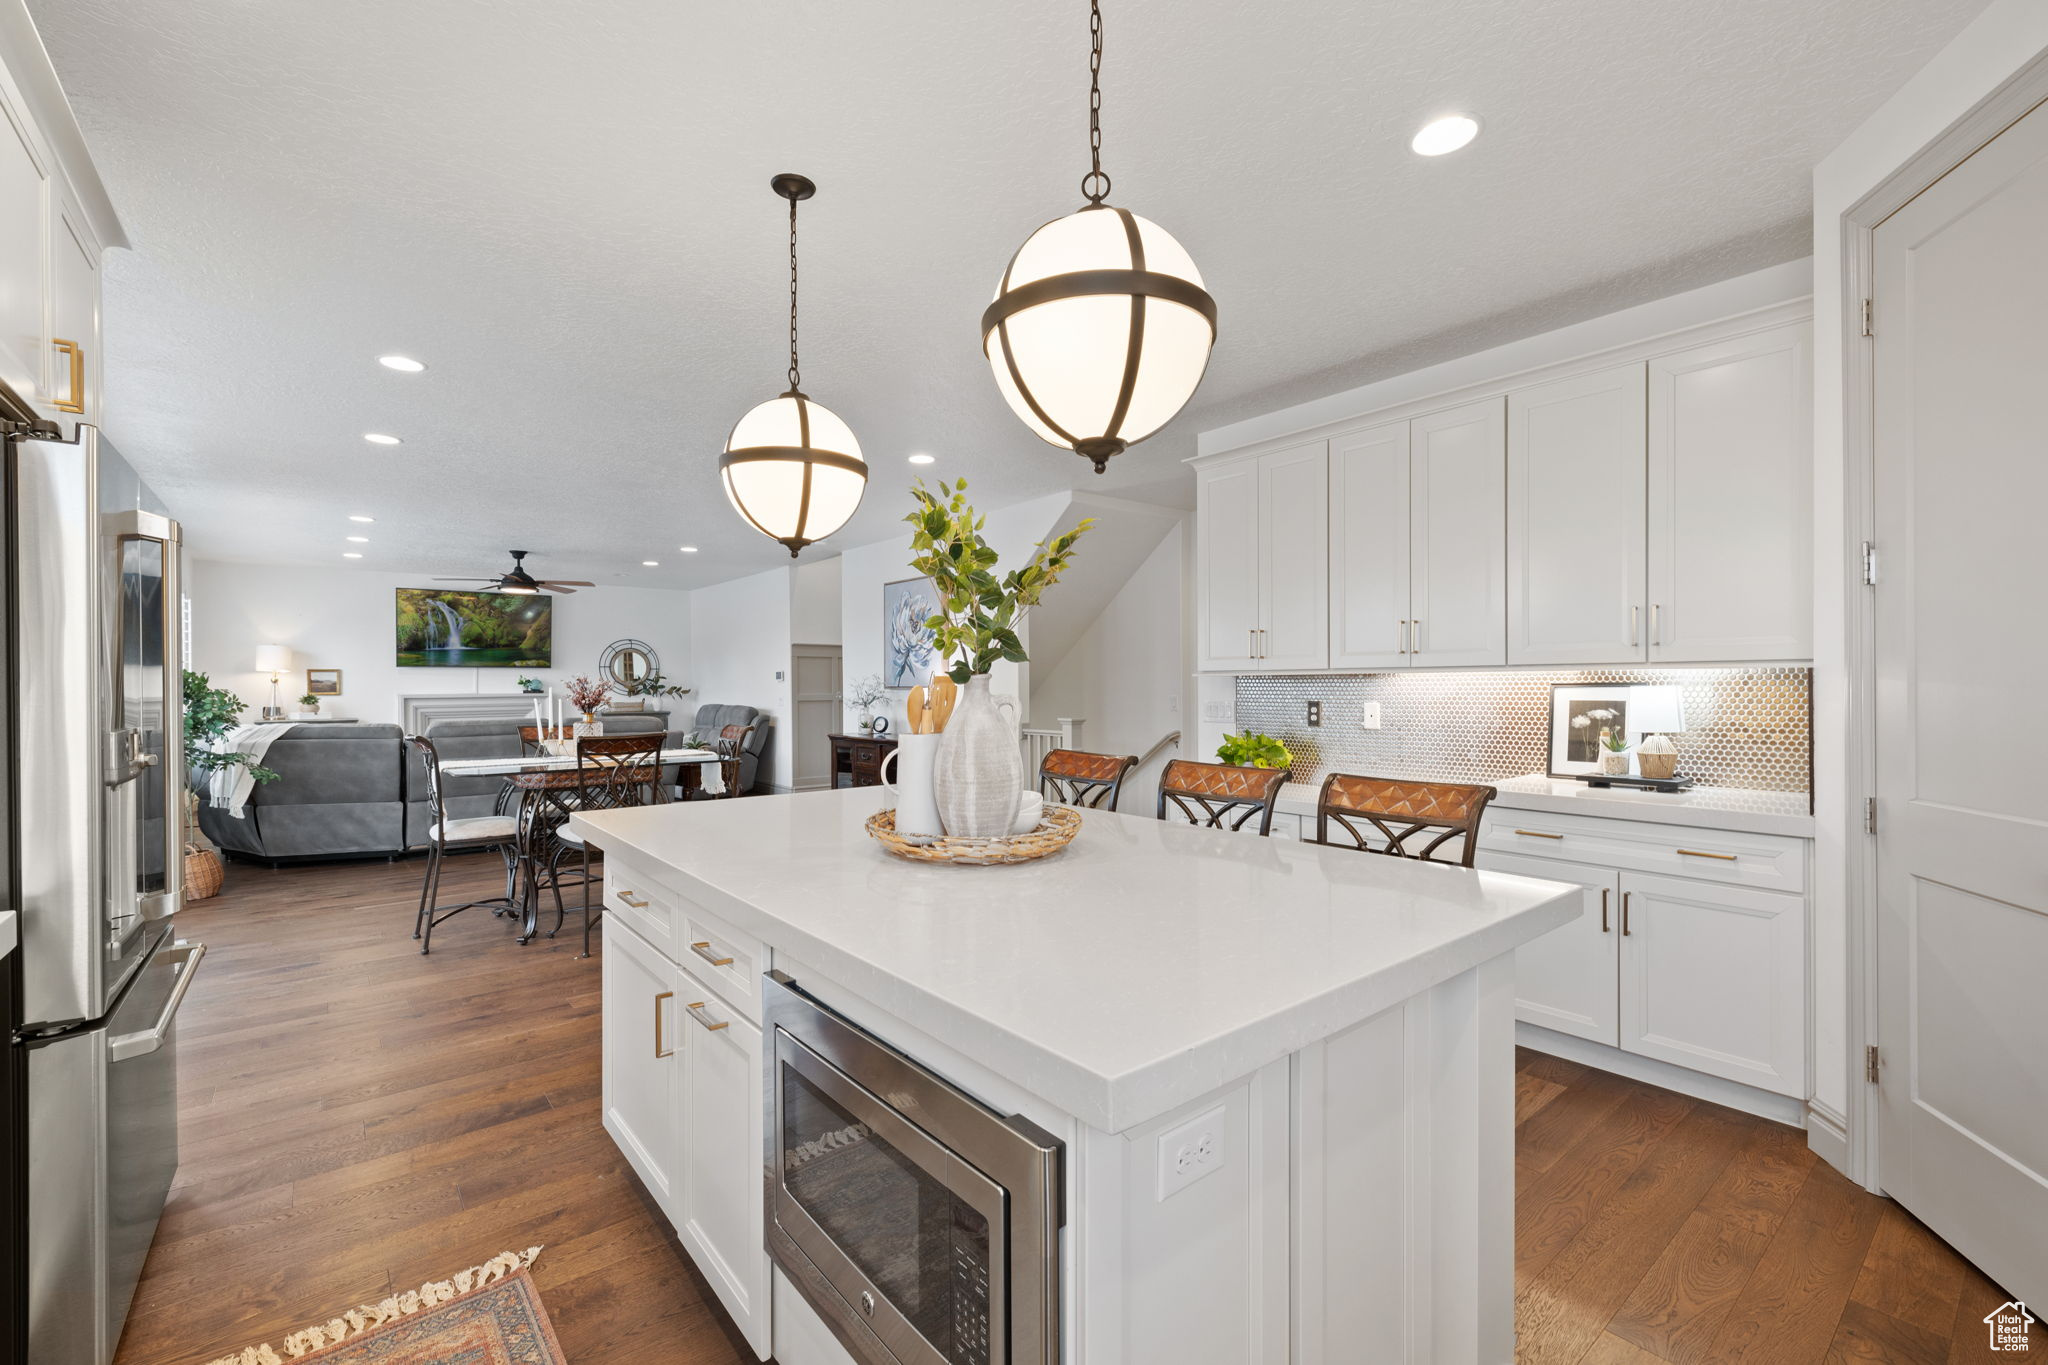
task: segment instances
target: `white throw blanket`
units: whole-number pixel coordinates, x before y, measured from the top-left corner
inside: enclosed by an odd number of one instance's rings
[[[246,803],[256,784],[251,771],[252,766],[260,766],[269,747],[281,736],[293,728],[288,725],[247,725],[232,729],[215,742],[214,751],[245,755],[249,762],[216,769],[209,774],[209,801],[214,808],[228,810],[234,819],[244,819]]]

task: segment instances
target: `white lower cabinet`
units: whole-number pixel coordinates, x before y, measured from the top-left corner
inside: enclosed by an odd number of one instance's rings
[[[680,1064],[676,1047],[678,969],[614,917],[606,923],[602,968],[602,1099],[604,1125],[671,1221],[676,1220],[681,1154]]]
[[[1586,888],[1580,917],[1515,950],[1517,1019],[1611,1046],[1620,1045],[1619,956],[1621,939],[1615,925],[1620,875],[1611,868],[1483,851],[1476,861],[1484,868],[1530,877],[1578,883]]]

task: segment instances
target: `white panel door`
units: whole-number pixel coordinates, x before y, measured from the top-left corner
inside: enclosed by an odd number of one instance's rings
[[[1415,420],[1412,424],[1410,508],[1411,564],[1410,662],[1419,667],[1498,665],[1506,663],[1505,466],[1505,400],[1493,398]]]
[[[49,253],[46,236],[50,210],[50,187],[46,164],[12,84],[0,74],[0,378],[26,400],[48,403],[43,386],[47,332],[45,271]]]
[[[2048,730],[2041,717],[2048,648],[2042,605],[2041,509],[2048,506],[2048,462],[2040,391],[2048,366],[2048,275],[2041,262],[2043,224],[2048,222],[2048,109],[2038,108],[1891,217],[1874,233],[1876,589],[1879,1018],[1878,1165],[1882,1187],[2016,1298],[2048,1305],[2048,868]]]
[[[1619,1046],[1618,984],[1619,938],[1616,921],[1619,873],[1610,868],[1482,850],[1475,860],[1480,868],[1535,878],[1576,883],[1585,888],[1580,917],[1516,949],[1516,1018],[1525,1022],[1613,1046]]]
[[[1251,669],[1255,660],[1259,607],[1259,462],[1248,460],[1202,469],[1197,474],[1197,602],[1200,667],[1205,670],[1236,671]]]
[[[795,747],[792,788],[799,791],[829,788],[832,784],[833,747],[829,736],[844,724],[842,692],[842,654],[840,646],[796,644],[792,649],[793,725]]]
[[[1408,665],[1406,620],[1410,617],[1409,471],[1410,423],[1401,421],[1334,438],[1329,442],[1329,663],[1332,668],[1390,668]]]
[[[1620,876],[1620,1035],[1623,1049],[1802,1100],[1806,1095],[1805,897],[1680,878],[1623,872]]]
[[[1262,456],[1259,461],[1258,668],[1271,670],[1324,668],[1328,666],[1327,445],[1320,441]]]
[[[1652,360],[1649,366],[1649,658],[1654,662],[1797,660],[1812,657],[1812,508],[1811,325],[1801,323]]]
[[[1637,363],[1508,395],[1507,484],[1508,663],[1513,664],[1585,664],[1638,662],[1645,658],[1643,616],[1647,600],[1645,576],[1645,369]]]
[[[681,972],[678,1016],[683,1056],[681,1107],[683,1132],[679,1234],[703,1273],[761,1360],[768,1359],[770,1342],[769,1261],[764,1244],[764,1212],[759,1169],[763,1150],[762,1035],[757,1025],[742,1017],[688,971]]]
[[[615,916],[607,917],[602,962],[602,1097],[604,1126],[673,1223],[678,1221],[681,1157],[679,1027],[683,1016],[675,1001],[681,972]]]

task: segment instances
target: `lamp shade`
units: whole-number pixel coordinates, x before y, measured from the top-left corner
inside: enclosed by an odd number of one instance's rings
[[[1629,697],[1626,721],[1627,728],[1641,734],[1660,733],[1682,733],[1686,728],[1682,688],[1674,685],[1641,685],[1633,688]]]
[[[256,670],[260,672],[274,673],[288,670],[291,666],[292,655],[289,648],[278,644],[264,644],[258,646],[256,652]]]
[[[858,509],[866,486],[867,468],[852,432],[841,418],[794,389],[751,409],[735,425],[721,460],[722,483],[733,506],[754,527],[788,547],[793,558],[805,546],[838,531]]]
[[[984,350],[1000,390],[1017,416],[1042,439],[1090,458],[1101,473],[1110,457],[1157,431],[1183,408],[1203,377],[1215,336],[1216,307],[1187,251],[1157,224],[1122,209],[1096,204],[1041,226],[1016,253],[982,319]]]

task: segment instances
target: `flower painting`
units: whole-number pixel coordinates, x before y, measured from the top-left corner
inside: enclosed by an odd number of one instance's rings
[[[1554,684],[1552,691],[1551,754],[1549,772],[1551,776],[1581,776],[1601,772],[1603,748],[1611,740],[1626,742],[1630,735],[1628,716],[1632,687],[1625,684]]]
[[[928,622],[939,612],[935,590],[928,578],[915,578],[884,584],[884,656],[883,686],[904,689],[928,683],[936,668],[937,661],[934,631]]]

